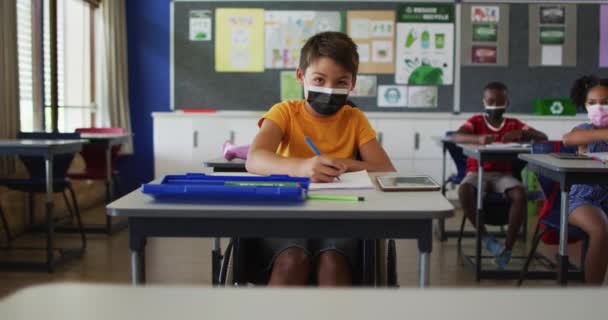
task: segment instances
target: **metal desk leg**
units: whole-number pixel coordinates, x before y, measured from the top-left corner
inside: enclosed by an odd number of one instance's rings
[[[419,255],[419,288],[425,288],[429,286],[430,284],[430,258],[429,260],[430,253],[428,252],[420,252]]]
[[[138,251],[132,250],[131,253],[131,283],[134,287],[145,283],[145,261],[142,255]]]
[[[481,255],[481,230],[480,230],[482,222],[483,206],[482,197],[483,199],[483,162],[480,156],[478,163],[478,182],[477,186],[476,217],[476,221],[475,225],[476,233],[476,256],[475,275],[476,281],[481,281],[481,266],[482,262]]]
[[[53,241],[54,233],[53,201],[53,156],[48,154],[45,160],[45,169],[46,191],[46,197],[45,201],[46,209],[47,238],[46,248],[47,250],[47,259],[46,257],[47,268],[49,272],[53,272],[54,268],[54,245]]]
[[[132,219],[130,218],[128,222],[129,234],[129,243],[131,263],[131,280],[132,286],[137,286],[145,283],[146,279],[145,270],[145,251],[146,239],[145,234],[139,232],[138,229],[140,226],[136,221],[136,219]]]
[[[567,284],[568,272],[568,268],[569,264],[567,250],[568,228],[567,214],[569,202],[569,192],[562,182],[561,201],[560,230],[559,252],[558,271],[558,284],[565,285]]]
[[[219,238],[214,238],[214,246],[212,252],[212,285],[216,286],[220,284],[220,272],[222,261],[221,245],[220,243],[221,239]]]

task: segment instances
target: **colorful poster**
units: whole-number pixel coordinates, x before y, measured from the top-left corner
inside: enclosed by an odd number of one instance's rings
[[[471,61],[476,64],[497,64],[497,46],[488,46],[472,45],[472,52]]]
[[[378,88],[378,92],[377,103],[378,107],[407,107],[407,86],[389,85],[379,85]]]
[[[444,85],[453,84],[454,38],[454,4],[441,3],[417,4],[403,4],[399,5],[397,21],[397,44],[395,82],[399,84],[422,85]]]
[[[498,6],[471,6],[471,21],[474,23],[491,23],[495,24],[499,22],[500,12]]]
[[[602,5],[600,9],[600,54],[599,52],[600,61],[599,63],[600,67],[608,67],[608,5]]]
[[[565,24],[565,20],[566,10],[564,6],[541,6],[539,10],[540,16],[540,24]]]
[[[303,99],[303,92],[301,87],[297,80],[296,74],[296,70],[291,70],[287,71],[280,71],[280,83],[281,101]]]
[[[498,25],[493,23],[481,23],[477,24],[472,24],[472,34],[473,34],[472,38],[474,42],[496,42],[498,37]]]
[[[409,86],[407,91],[408,93],[407,104],[409,108],[437,108],[438,104],[438,87],[434,86]]]
[[[539,35],[539,39],[541,44],[563,44],[565,35],[565,26],[540,26]]]
[[[307,39],[317,33],[325,31],[343,31],[342,20],[342,16],[340,12],[336,11],[266,11],[264,24],[265,36],[265,64],[266,68],[275,69],[289,68],[290,69],[298,67],[300,56],[300,51]]]
[[[191,10],[189,15],[190,19],[189,22],[189,39],[192,41],[207,41],[212,40],[212,14],[210,10]]]
[[[358,46],[359,58],[359,72],[366,73],[395,73],[394,57],[395,11],[365,10],[353,10],[347,12],[347,32]]]
[[[215,65],[217,72],[260,72],[264,71],[264,52],[263,47],[259,44],[263,42],[264,38],[264,9],[256,9],[218,8],[216,11],[216,24]]]
[[[357,79],[356,81],[355,88],[351,91],[350,96],[355,97],[371,97],[376,96],[377,76],[373,75],[357,75]]]

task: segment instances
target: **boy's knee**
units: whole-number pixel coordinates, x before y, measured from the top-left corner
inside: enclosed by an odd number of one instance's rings
[[[320,254],[319,259],[319,269],[321,272],[325,272],[333,274],[344,271],[345,268],[348,268],[348,264],[346,258],[341,254],[333,250],[329,250],[324,252]]]
[[[475,194],[476,190],[474,186],[468,183],[464,183],[460,185],[458,191],[459,197],[460,199],[473,197]]]
[[[511,189],[507,191],[507,195],[511,202],[521,204],[526,202],[527,201],[527,197],[526,192],[524,188],[520,186]]]
[[[303,249],[294,247],[284,250],[275,260],[273,268],[273,272],[277,272],[283,274],[288,274],[296,272],[300,272],[304,271],[307,272],[310,265],[310,260],[307,254]]]

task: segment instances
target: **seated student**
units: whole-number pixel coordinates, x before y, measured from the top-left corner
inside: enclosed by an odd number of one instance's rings
[[[381,172],[396,171],[382,147],[377,141],[375,132],[363,112],[347,104],[348,93],[354,88],[359,59],[356,45],[346,34],[337,32],[324,32],[311,37],[302,48],[299,66],[296,72],[298,82],[304,87],[305,99],[280,102],[273,106],[258,122],[260,129],[251,146],[246,165],[248,171],[257,174],[284,174],[310,177],[313,182],[331,182],[345,172],[364,170]],[[269,285],[307,285],[310,274],[317,274],[317,283],[321,286],[348,285],[352,283],[351,269],[357,241],[349,239],[265,239],[264,243],[269,251],[271,271]],[[322,154],[317,157],[304,138],[309,137]]]
[[[603,283],[608,264],[608,185],[574,185],[571,189],[569,198],[568,219],[569,223],[582,229],[589,236],[589,245],[585,263],[585,283],[599,285]],[[590,122],[581,124],[563,137],[564,144],[579,146],[579,153],[586,152],[608,152],[608,79],[602,79],[592,76],[587,76],[577,80],[572,88],[571,99],[577,106],[586,108]]]
[[[547,139],[546,135],[526,125],[517,119],[503,117],[509,103],[507,86],[497,81],[486,85],[483,91],[483,102],[486,113],[472,116],[461,126],[454,136],[454,140],[459,143],[481,144],[483,145],[498,142],[542,141]],[[493,237],[488,235],[484,226],[479,226],[485,246],[495,257],[495,264],[502,269],[508,264],[511,258],[512,249],[524,218],[527,206],[526,192],[519,180],[512,176],[512,166],[510,162],[486,161],[483,168],[484,172],[484,190],[490,189],[494,192],[503,193],[510,199],[511,203],[507,236],[504,247]],[[476,195],[478,178],[477,171],[478,161],[470,157],[467,161],[467,174],[459,187],[459,197],[464,213],[474,226],[475,225],[476,205]]]

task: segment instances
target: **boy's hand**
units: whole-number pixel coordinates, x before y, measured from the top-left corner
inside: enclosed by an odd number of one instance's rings
[[[304,161],[301,171],[302,176],[306,176],[311,178],[312,182],[333,182],[335,178],[339,176],[345,172],[347,168],[344,164],[340,162],[335,159],[325,156],[315,156]]]
[[[515,130],[513,131],[508,132],[503,136],[502,141],[502,142],[506,143],[513,142],[518,142],[524,140],[524,132],[521,130]]]
[[[478,138],[478,142],[480,145],[484,145],[492,143],[495,141],[495,136],[493,135],[480,135]]]

